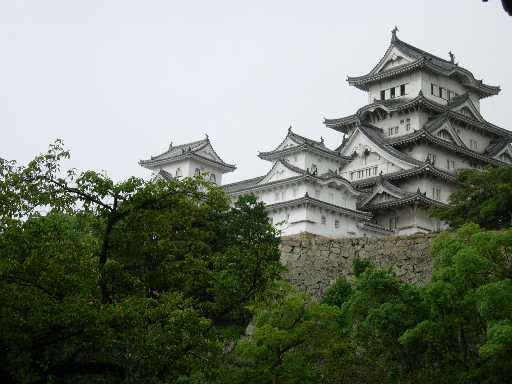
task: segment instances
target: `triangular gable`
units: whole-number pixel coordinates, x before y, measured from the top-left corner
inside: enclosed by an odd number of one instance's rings
[[[411,168],[413,165],[406,162],[394,156],[382,146],[379,146],[370,139],[358,128],[356,128],[344,148],[341,150],[340,155],[350,157],[355,156],[362,157],[368,152],[376,154],[385,160],[398,166],[399,169],[395,169],[394,171]],[[352,162],[343,167],[343,172],[361,168]],[[382,160],[380,163],[384,163]]]
[[[432,135],[435,136],[439,137],[449,142],[454,143],[460,146],[465,146],[453,127],[453,126],[449,120],[446,120],[442,125],[431,132]]]
[[[494,158],[509,164],[512,164],[512,144],[509,143],[501,150],[495,155],[492,157]]]
[[[275,151],[278,151],[294,147],[298,146],[298,144],[289,134],[282,143],[277,147]]]
[[[272,168],[269,172],[258,184],[259,185],[265,184],[267,183],[276,181],[301,175],[301,173],[294,171],[288,167],[282,162],[285,160],[280,160],[275,162]]]
[[[361,202],[358,206],[359,207],[380,203],[382,202],[396,200],[401,198],[404,196],[401,196],[390,188],[387,187],[381,183],[375,187],[373,191],[363,200]]]
[[[211,160],[219,162],[223,162],[213,149],[213,148],[209,142],[205,147],[195,152],[196,154]]]
[[[457,112],[481,122],[485,122],[485,121],[471,100],[471,99],[468,98],[465,102],[451,109],[453,112]]]
[[[415,60],[403,52],[397,47],[393,45],[391,45],[387,52],[370,74],[378,73],[386,70],[400,65],[405,65]]]

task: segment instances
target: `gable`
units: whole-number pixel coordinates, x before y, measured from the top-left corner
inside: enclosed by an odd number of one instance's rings
[[[294,147],[296,147],[298,144],[289,137],[287,137],[281,145],[276,149],[277,151],[286,149]]]
[[[361,207],[363,206],[375,204],[399,199],[401,196],[390,190],[380,183],[371,193],[368,197],[363,200],[360,205]]]
[[[340,154],[344,156],[353,157],[352,161],[341,169],[342,175],[350,181],[376,176],[381,170],[385,173],[394,172],[404,169],[408,169],[414,166],[392,155],[382,147],[373,142],[358,129],[356,129]],[[356,173],[351,175],[352,171]]]
[[[456,144],[460,146],[464,146],[463,142],[457,134],[451,123],[447,120],[438,128],[431,132],[432,134],[433,135],[438,137],[448,142]]]
[[[273,166],[271,170],[258,184],[259,185],[277,181],[284,179],[293,177],[300,176],[300,173],[293,171],[284,165],[281,161],[277,161]]]
[[[512,145],[508,143],[499,153],[494,156],[493,157],[498,160],[502,161],[508,164],[512,164]]]
[[[222,162],[222,161],[216,154],[210,144],[209,143],[206,147],[196,153],[199,155],[208,159],[220,162]]]
[[[397,47],[393,46],[386,54],[381,61],[374,70],[373,73],[378,73],[389,69],[398,66],[407,64],[415,60],[404,53],[400,51]]]
[[[452,111],[463,114],[464,115],[481,122],[485,122],[485,121],[470,99],[468,98],[465,102],[458,106],[452,109]]]

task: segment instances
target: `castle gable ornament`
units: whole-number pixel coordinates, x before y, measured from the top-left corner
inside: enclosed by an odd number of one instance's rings
[[[371,149],[367,144],[359,143],[354,147],[353,152],[357,153],[358,157],[362,157],[366,152],[366,151],[371,152]]]

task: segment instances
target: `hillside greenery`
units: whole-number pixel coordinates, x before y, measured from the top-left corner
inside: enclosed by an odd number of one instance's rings
[[[455,234],[441,233],[435,240],[431,252],[436,262],[431,282],[417,287],[398,281],[392,269],[374,270],[369,259],[355,259],[350,282],[341,276],[323,294],[320,303],[281,280],[284,269],[279,261],[279,235],[269,223],[264,206],[253,196],[240,197],[232,206],[222,190],[199,177],[167,182],[148,182],[134,178],[116,184],[103,173],[63,171],[59,167],[69,155],[58,141],[44,154],[22,168],[12,161],[0,160],[0,378],[3,383],[180,383],[200,384],[257,383],[265,384],[326,383],[509,383],[512,377],[512,229],[488,232],[466,217]],[[484,205],[487,213],[497,204]],[[507,188],[496,187],[504,197]]]

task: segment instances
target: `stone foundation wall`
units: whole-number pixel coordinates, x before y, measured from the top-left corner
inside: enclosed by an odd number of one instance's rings
[[[323,292],[335,281],[338,276],[343,275],[350,281],[354,279],[352,272],[352,263],[355,257],[370,258],[372,266],[381,269],[392,266],[399,280],[419,285],[430,281],[433,265],[433,260],[430,255],[430,250],[433,240],[437,235],[423,234],[405,236],[369,237],[346,239],[299,239],[293,238],[283,239],[281,246],[281,261],[288,269],[284,279],[297,287],[301,291],[306,292],[318,300]]]

